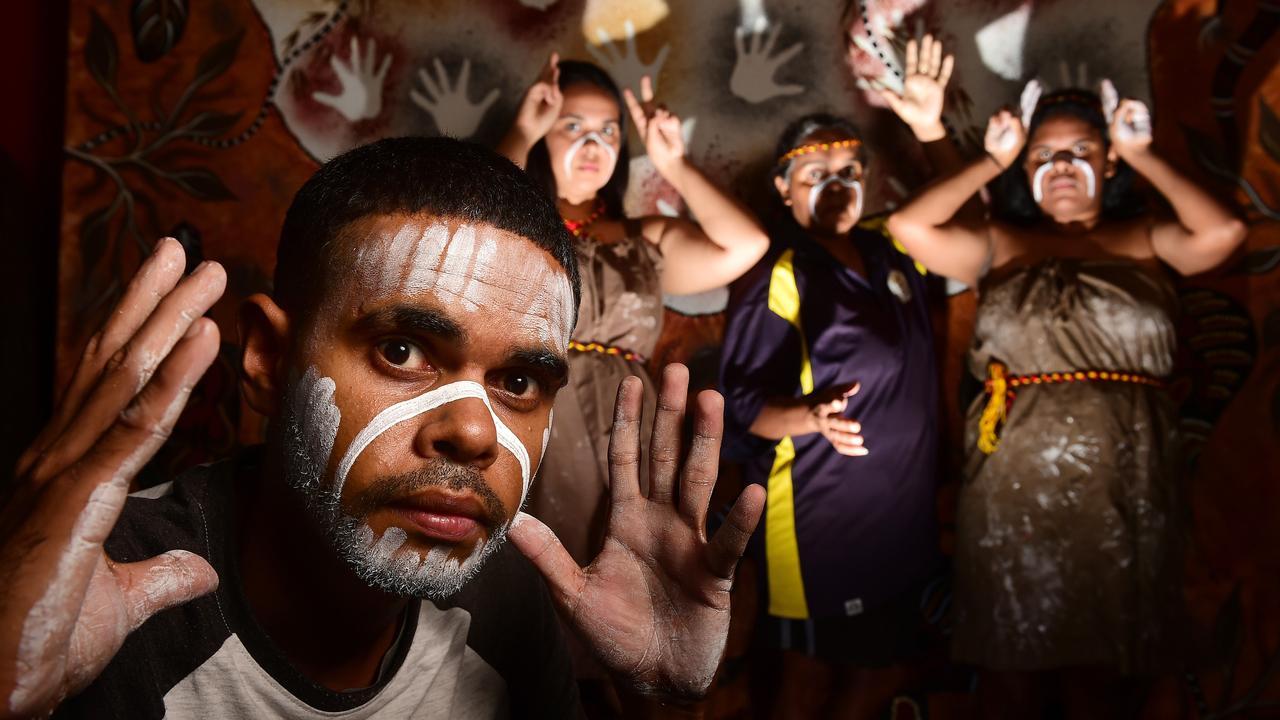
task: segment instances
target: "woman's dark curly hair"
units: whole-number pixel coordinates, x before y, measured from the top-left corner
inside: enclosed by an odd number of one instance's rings
[[[613,173],[607,183],[598,191],[598,197],[603,202],[607,216],[617,219],[624,216],[623,202],[628,185],[630,164],[627,143],[626,111],[623,97],[617,85],[606,71],[591,63],[580,61],[562,60],[558,63],[559,71],[558,85],[562,91],[576,85],[592,85],[602,90],[617,102],[620,142],[617,160]],[[558,194],[545,139],[541,139],[530,149],[526,163],[526,171],[540,187],[544,188],[553,200],[558,199]]]
[[[1104,154],[1110,149],[1109,129],[1098,96],[1089,90],[1068,89],[1048,94],[1042,97],[1026,131],[1027,144],[1014,162],[1000,175],[989,184],[992,215],[1000,220],[1019,225],[1030,225],[1040,221],[1045,215],[1034,198],[1024,167],[1031,138],[1042,123],[1048,118],[1066,116],[1080,119],[1098,131],[1102,138]],[[1102,191],[1101,217],[1112,220],[1127,219],[1143,213],[1146,209],[1144,200],[1133,188],[1134,171],[1127,163],[1117,160],[1114,176],[1099,179]]]

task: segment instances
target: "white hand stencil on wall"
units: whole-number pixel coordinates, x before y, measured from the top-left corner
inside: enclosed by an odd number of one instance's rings
[[[997,75],[1007,80],[1016,81],[1023,77],[1024,68],[1023,57],[1024,45],[1032,9],[1031,2],[1025,2],[1012,11],[997,18],[981,28],[973,37],[983,65]]]
[[[555,4],[559,0],[518,0],[519,4],[525,7],[536,9],[542,11],[546,10]]]
[[[805,87],[797,84],[779,85],[774,78],[780,67],[801,52],[804,43],[796,43],[776,55],[772,54],[782,28],[781,24],[775,24],[765,37],[765,31],[768,27],[763,18],[759,18],[750,34],[749,43],[747,39],[747,31],[741,27],[735,29],[735,47],[737,59],[730,80],[730,89],[733,94],[753,104],[760,103],[776,97],[795,95],[804,92]]]
[[[464,58],[455,83],[451,81],[443,64],[438,58],[433,60],[435,75],[434,80],[424,67],[417,71],[424,91],[411,90],[410,97],[415,104],[430,114],[441,134],[459,138],[467,138],[474,134],[488,110],[500,96],[499,89],[492,89],[479,103],[472,103],[468,95],[468,86],[470,81],[471,61]]]
[[[347,60],[340,59],[336,53],[329,60],[341,86],[338,94],[317,91],[311,95],[314,100],[334,109],[350,122],[355,122],[376,117],[381,113],[383,84],[392,60],[391,53],[385,54],[375,70],[376,40],[368,40],[362,57],[357,38],[353,36],[350,42],[350,54]]]
[[[630,19],[624,22],[625,52],[620,52],[603,27],[596,30],[599,41],[598,47],[588,43],[587,50],[599,65],[603,67],[622,88],[629,88],[638,95],[640,91],[640,81],[643,76],[648,75],[651,79],[654,91],[657,92],[659,75],[667,57],[670,48],[669,44],[665,44],[660,48],[652,62],[646,64],[638,56],[635,40],[635,27]]]

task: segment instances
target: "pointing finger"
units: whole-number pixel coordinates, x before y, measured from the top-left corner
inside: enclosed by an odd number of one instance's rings
[[[573,617],[585,580],[583,572],[551,530],[538,519],[523,512],[518,512],[511,525],[508,536],[519,550],[536,567],[546,580],[554,599],[569,617]]]
[[[658,395],[650,446],[650,473],[649,498],[656,502],[669,503],[673,496],[675,479],[678,473],[682,449],[681,437],[684,421],[688,382],[688,369],[681,364],[670,364],[663,369]]]
[[[623,88],[624,101],[638,133],[642,139],[646,136],[647,126],[647,119],[643,109],[630,88]]]
[[[766,494],[763,486],[752,484],[742,491],[724,522],[708,545],[708,558],[711,571],[717,576],[726,580],[732,578],[738,562],[746,548],[748,542],[758,523],[765,508]]]
[[[717,392],[708,390],[699,393],[695,400],[695,408],[693,434],[681,479],[679,499],[681,513],[692,520],[699,531],[704,527],[707,510],[718,475],[720,452],[723,430],[723,397]]]
[[[949,54],[943,59],[941,69],[938,76],[938,83],[941,87],[945,88],[952,74],[954,66],[954,55]]]
[[[609,442],[610,485],[614,512],[624,502],[639,496],[640,434],[643,386],[639,378],[630,375],[620,383],[617,394],[613,424]]]

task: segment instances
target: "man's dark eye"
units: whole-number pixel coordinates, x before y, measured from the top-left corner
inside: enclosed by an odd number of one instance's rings
[[[518,397],[524,397],[537,390],[537,382],[528,375],[517,373],[510,373],[503,378],[503,389],[507,392]]]
[[[402,365],[408,361],[412,353],[411,349],[407,343],[395,341],[384,345],[383,354],[391,364]]]
[[[382,342],[378,347],[379,354],[390,364],[411,369],[420,369],[426,365],[425,356],[417,346],[406,340],[395,339]]]

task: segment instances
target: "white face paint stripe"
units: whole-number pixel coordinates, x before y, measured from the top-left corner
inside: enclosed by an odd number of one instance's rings
[[[1080,158],[1073,158],[1071,162],[1085,176],[1086,182],[1086,195],[1091,198],[1095,196],[1096,186],[1096,180],[1094,172],[1091,166],[1084,160]]]
[[[1052,169],[1053,161],[1044,163],[1038,167],[1033,177],[1032,185],[1034,201],[1038,204],[1043,201],[1043,182],[1046,175]]]
[[[616,165],[619,153],[598,132],[592,131],[580,137],[571,144],[564,158],[563,164],[565,176],[569,178],[572,174],[572,161],[588,140],[593,141],[609,155]]]
[[[808,200],[809,215],[811,224],[816,218],[818,201],[823,191],[831,184],[837,182],[852,190],[856,196],[855,211],[855,217],[861,217],[863,202],[862,184],[856,180],[848,180],[832,174],[810,190]]]
[[[475,272],[474,264],[476,260],[476,235],[474,227],[467,225],[460,225],[455,231],[446,251],[440,271],[437,276],[436,285],[437,289],[458,297],[465,303],[469,303],[468,309],[473,310],[478,307],[480,298],[469,298],[462,294],[463,289],[473,277]]]
[[[1033,177],[1032,186],[1034,199],[1037,204],[1041,203],[1044,195],[1043,186],[1045,177],[1052,168],[1054,160],[1039,165]],[[1096,178],[1092,168],[1087,162],[1080,158],[1072,158],[1071,164],[1080,170],[1086,181],[1086,193],[1089,198],[1094,197],[1096,189]]]
[[[438,223],[430,226],[422,234],[416,246],[410,266],[411,269],[402,287],[393,283],[383,287],[400,287],[409,292],[426,292],[435,290],[438,277],[437,267],[449,241],[448,227],[444,224]],[[398,258],[392,255],[390,264],[394,264]]]
[[[380,435],[395,425],[451,402],[466,398],[475,398],[481,400],[489,411],[496,428],[497,441],[514,455],[520,466],[523,486],[520,504],[522,507],[527,495],[531,481],[530,462],[527,450],[517,437],[501,420],[495,413],[483,386],[471,381],[460,381],[434,389],[414,398],[392,405],[375,416],[350,444],[335,472],[335,492],[340,495],[346,477],[360,454]]]

